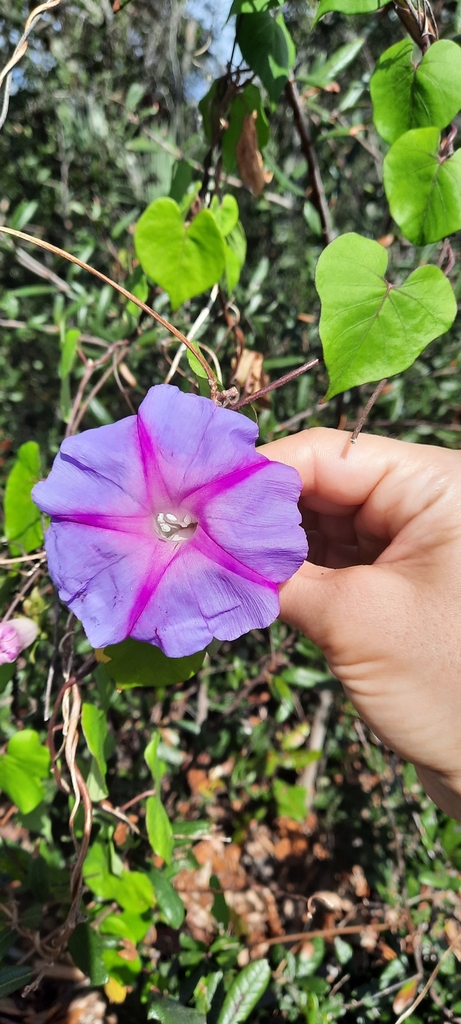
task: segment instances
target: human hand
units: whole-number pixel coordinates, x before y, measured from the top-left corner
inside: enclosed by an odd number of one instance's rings
[[[461,453],[362,434],[353,446],[348,433],[330,429],[316,428],[268,444],[260,450],[267,457],[296,467],[303,481],[301,508],[310,546],[309,560],[281,589],[281,617],[300,630],[322,649],[333,673],[340,679],[349,698],[378,737],[401,756],[413,762],[428,794],[451,816],[461,818]]]

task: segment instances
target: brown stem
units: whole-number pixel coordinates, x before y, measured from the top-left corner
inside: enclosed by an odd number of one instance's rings
[[[290,79],[286,84],[285,89],[286,98],[293,111],[295,123],[301,142],[301,147],[307,162],[312,192],[312,201],[320,216],[323,234],[326,244],[330,243],[334,237],[329,208],[326,198],[316,152],[312,143],[309,122],[304,118],[301,107],[301,99],[294,80]]]
[[[367,420],[369,414],[387,382],[387,377],[379,382],[366,404],[353,431],[350,439],[351,443],[355,443],[361,431]]]
[[[302,374],[318,366],[322,360],[319,358],[315,358],[295,369],[289,372],[274,382],[246,397],[242,398],[231,406],[234,410],[238,410],[243,407],[257,400],[274,390],[279,388]]]
[[[391,930],[391,926],[386,923],[369,922],[368,924],[353,925],[349,926],[321,929],[298,933],[277,936],[269,938],[255,940],[249,943],[250,946],[259,945],[263,942],[268,945],[272,945],[280,943],[297,942],[309,941],[314,938],[323,937],[328,941],[335,936],[340,936],[346,934],[359,934],[368,928],[372,928],[379,931]]]

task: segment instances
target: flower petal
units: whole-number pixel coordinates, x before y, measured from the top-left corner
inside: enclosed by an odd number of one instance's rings
[[[204,484],[240,468],[253,464],[259,458],[253,447],[258,434],[258,427],[245,416],[217,406],[208,399],[192,394],[184,394],[171,385],[158,385],[150,389],[138,411],[139,431],[147,474],[153,468],[154,477],[153,481],[147,476],[148,489],[151,493],[157,485],[159,472],[163,479],[173,505]]]
[[[194,496],[196,501],[194,509],[202,527],[217,544],[243,564],[255,570],[266,579],[279,584],[289,579],[301,566],[307,555],[307,538],[301,526],[301,517],[297,504],[301,490],[301,480],[296,470],[285,465],[267,460],[264,456],[257,456],[261,460],[256,472],[235,474],[227,481],[219,481],[204,488]]]
[[[10,625],[15,628],[21,651],[32,644],[36,639],[39,632],[39,628],[33,620],[25,617],[20,617],[9,620]]]
[[[45,543],[51,575],[59,589],[60,596],[82,622],[89,641],[96,648],[119,642],[129,635],[135,622],[149,600],[157,582],[174,554],[174,546],[151,537],[149,541],[136,535],[88,527],[82,524],[60,521],[52,524],[46,534]]]
[[[52,470],[46,481],[39,482],[33,489],[33,499],[43,511],[53,516],[63,516],[67,519],[77,520],[86,515],[129,517],[144,515],[151,509],[142,468],[142,456],[139,443],[136,416],[131,416],[110,425],[88,430],[77,436],[65,440],[54,462]]]
[[[232,640],[254,628],[263,628],[273,622],[279,613],[278,587],[267,582],[254,571],[246,568],[220,549],[198,528],[192,541],[182,544],[176,558],[171,561],[158,584],[152,598],[139,618],[131,634],[134,638],[157,644],[168,657],[181,657],[200,651],[215,637],[221,640]]]

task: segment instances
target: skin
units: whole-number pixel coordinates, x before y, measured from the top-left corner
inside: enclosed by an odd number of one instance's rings
[[[303,483],[300,505],[310,545],[309,561],[281,588],[281,617],[292,626],[297,628],[323,650],[329,665],[364,720],[387,746],[415,765],[425,790],[446,813],[461,820],[461,453],[362,434],[353,446],[347,433],[318,427],[274,442],[260,449],[266,457],[296,467]]]

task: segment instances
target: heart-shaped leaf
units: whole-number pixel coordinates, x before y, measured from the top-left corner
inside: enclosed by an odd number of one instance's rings
[[[431,127],[411,130],[398,138],[384,160],[383,177],[385,190],[392,215],[405,237],[418,246],[438,241],[461,228],[461,149],[446,160],[439,154],[440,133],[437,128]]]
[[[385,141],[391,144],[405,132],[420,127],[431,127],[445,128],[461,109],[461,47],[449,39],[435,42],[428,50],[418,65],[412,59],[414,46],[411,40],[406,39],[387,49],[379,59],[370,83],[370,89],[373,105],[373,117],[376,128]]]
[[[118,688],[123,689],[141,686],[161,688],[185,681],[197,672],[201,666],[205,655],[205,651],[182,658],[169,658],[156,646],[129,638],[118,644],[107,646],[99,656],[107,665],[108,672],[114,680]]]
[[[188,227],[184,224],[178,204],[169,198],[160,198],[153,202],[142,215],[137,223],[134,240],[137,256],[146,274],[168,292],[174,310],[186,300],[201,293],[219,281],[225,267],[225,247],[223,239],[212,214],[207,210],[201,211]]]
[[[253,71],[258,75],[266,89],[271,101],[276,103],[287,81],[296,56],[295,47],[282,15],[274,18],[268,10],[260,13],[241,14],[238,21],[237,32],[237,40],[243,57]]]
[[[451,285],[440,269],[431,265],[419,267],[399,286],[392,285],[385,278],[388,260],[387,251],[376,242],[353,233],[349,233],[339,237],[324,250],[317,264],[316,285],[323,306],[319,328],[330,381],[326,398],[330,398],[351,387],[393,375],[407,368],[430,342],[450,328],[456,316],[456,302]]]
[[[321,0],[315,17],[314,24],[325,14],[334,11],[344,14],[363,14],[370,13],[377,10],[385,4],[389,0]]]

